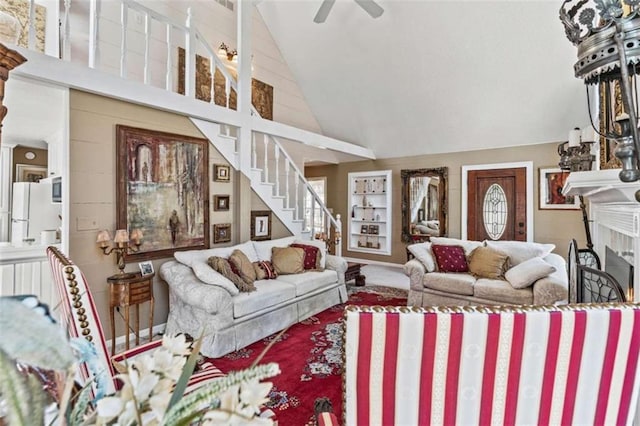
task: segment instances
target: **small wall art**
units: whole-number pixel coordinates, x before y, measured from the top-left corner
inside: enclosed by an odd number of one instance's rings
[[[214,224],[214,243],[220,243],[227,242],[231,241],[231,223],[225,223],[223,224]]]
[[[228,211],[230,208],[230,196],[228,195],[214,195],[214,211]]]
[[[271,240],[271,219],[272,213],[269,209],[264,211],[251,211],[251,240],[257,241],[264,240]]]
[[[229,182],[230,180],[230,166],[226,165],[219,164],[215,164],[214,167],[214,181],[223,182]]]
[[[47,176],[47,168],[48,167],[44,166],[25,164],[16,164],[16,182],[29,182],[36,183]]]
[[[555,209],[574,210],[580,208],[580,204],[579,197],[562,195],[562,190],[569,173],[568,171],[564,171],[559,168],[539,168],[539,197],[539,209]]]

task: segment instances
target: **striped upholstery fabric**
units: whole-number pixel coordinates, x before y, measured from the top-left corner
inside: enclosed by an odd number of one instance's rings
[[[109,384],[107,393],[114,392],[118,384],[114,377],[114,371],[97,310],[87,282],[81,270],[68,258],[55,247],[47,247],[47,254],[52,274],[60,300],[59,320],[68,331],[70,337],[78,337],[83,336],[88,340],[94,343],[100,361],[109,369],[109,374],[113,379]],[[225,375],[210,362],[199,371],[193,374],[187,387],[187,392],[196,388],[211,379]],[[155,340],[113,356],[113,362],[121,362],[155,349],[162,344],[161,340]],[[85,365],[81,365],[79,373],[81,383],[85,383],[90,377],[90,373]]]
[[[555,307],[490,307],[466,308],[347,307],[345,313],[345,370],[343,379],[345,425],[503,424],[507,425],[536,424],[631,424],[637,407],[640,378],[638,359],[640,348],[640,304],[582,305]]]

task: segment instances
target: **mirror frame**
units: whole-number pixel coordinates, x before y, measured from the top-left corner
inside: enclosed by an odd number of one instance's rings
[[[410,192],[409,183],[411,177],[436,176],[440,177],[440,182],[438,186],[439,196],[438,198],[440,211],[439,213],[440,231],[439,236],[447,236],[448,198],[447,199],[448,183],[448,167],[441,167],[439,168],[409,169],[405,170],[401,170],[402,186],[402,241],[410,243],[415,243],[428,240],[430,236],[419,234],[411,234],[410,229],[409,192]]]

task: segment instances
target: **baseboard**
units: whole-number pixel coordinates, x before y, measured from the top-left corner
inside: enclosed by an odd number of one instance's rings
[[[153,336],[160,334],[163,334],[166,327],[166,322],[161,324],[155,325],[153,327]],[[140,330],[141,341],[146,342],[148,337],[148,328]],[[116,338],[116,346],[125,344],[126,340],[126,335],[121,335]],[[131,332],[129,336],[130,345],[135,345],[135,333]]]
[[[403,264],[399,264],[388,262],[375,261],[373,260],[356,258],[344,257],[343,258],[349,262],[354,262],[363,264],[368,265],[368,264],[375,265],[392,267],[397,268],[401,268],[405,265]]]

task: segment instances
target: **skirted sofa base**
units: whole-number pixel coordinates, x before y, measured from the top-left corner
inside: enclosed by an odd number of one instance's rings
[[[194,273],[191,267],[176,261],[170,261],[163,264],[160,269],[161,277],[169,284],[169,301],[170,309],[167,321],[166,331],[171,334],[187,333],[196,338],[203,336],[201,352],[205,356],[216,358],[244,347],[335,305],[346,302],[348,297],[344,280],[346,260],[334,256],[326,255],[326,268],[323,272],[309,271],[300,274],[280,276],[276,279],[255,281],[256,291],[232,296],[223,288],[203,283]]]

